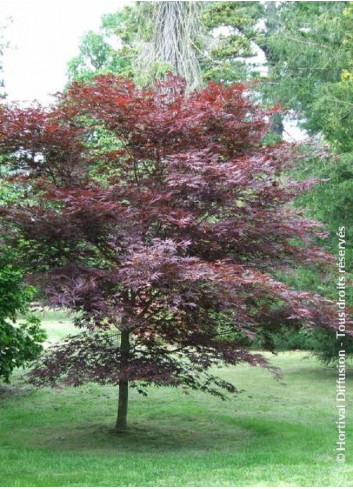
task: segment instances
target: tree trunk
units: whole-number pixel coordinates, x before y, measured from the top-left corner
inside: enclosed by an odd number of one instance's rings
[[[146,2],[153,4],[152,13],[149,9],[150,20],[152,24],[152,37],[149,45],[149,49],[140,56],[141,70],[151,74],[151,67],[161,64],[165,64],[169,65],[175,74],[184,78],[187,83],[187,90],[191,91],[202,86],[202,74],[195,46],[195,40],[199,37],[202,32],[201,12],[202,8],[202,2],[196,1],[158,1],[154,2]],[[145,2],[141,2],[141,14],[146,16],[147,12],[143,6]],[[141,17],[141,25],[145,25],[146,19]]]
[[[116,430],[121,432],[127,430],[127,420],[128,398],[128,379],[122,378],[119,382],[118,414],[116,424]],[[128,362],[130,343],[129,338],[129,334],[130,334],[128,330],[121,330],[121,341],[120,345],[121,353],[121,360],[120,364],[121,372],[123,372],[127,366]]]
[[[275,114],[272,118],[271,123],[271,130],[273,134],[283,139],[284,125],[283,120],[283,116],[280,112],[279,114]]]

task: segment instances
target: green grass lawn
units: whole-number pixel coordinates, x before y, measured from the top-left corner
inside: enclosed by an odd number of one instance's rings
[[[273,357],[273,363],[281,367],[284,375],[282,383],[276,380],[266,371],[245,365],[219,372],[226,378],[234,381],[243,392],[225,403],[204,394],[192,392],[187,395],[173,388],[152,388],[147,399],[131,392],[129,417],[130,427],[129,433],[117,436],[113,430],[117,400],[117,388],[91,385],[76,389],[54,390],[45,389],[36,391],[19,383],[19,374],[15,375],[13,385],[0,389],[0,486],[298,486],[351,486],[353,479],[352,413],[349,408],[352,403],[352,369],[347,378],[347,405],[348,409],[346,463],[340,465],[335,461],[337,440],[335,397],[336,369],[322,367],[314,358],[307,358],[305,354],[294,352]],[[63,314],[47,312],[44,323],[48,330],[50,339],[56,340],[70,331],[70,325]]]

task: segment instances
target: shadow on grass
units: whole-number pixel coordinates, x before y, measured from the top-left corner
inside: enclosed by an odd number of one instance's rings
[[[181,417],[179,426],[167,426],[165,418],[159,423],[149,423],[145,421],[138,423],[131,423],[129,430],[125,433],[118,433],[105,424],[87,424],[71,429],[67,427],[42,433],[41,438],[34,441],[35,448],[62,454],[94,454],[98,456],[142,456],[146,459],[163,456],[169,457],[180,456],[194,457],[211,456],[235,457],[247,465],[251,465],[258,455],[259,447],[268,447],[261,450],[262,464],[272,463],[280,457],[283,463],[301,464],[304,458],[307,463],[308,456],[303,456],[302,451],[299,446],[302,442],[302,448],[308,444],[307,438],[312,439],[311,448],[314,449],[320,442],[323,434],[298,423],[293,423],[241,417],[233,420],[232,425],[226,425],[222,417],[218,423],[207,426],[201,424],[196,418],[192,428],[185,427],[185,423]]]
[[[27,384],[24,383],[23,385],[1,384],[0,385],[0,399],[7,399],[24,398],[29,396],[37,389],[35,389]]]
[[[336,379],[338,375],[338,366],[322,366],[320,370],[316,367],[307,367],[302,367],[299,369],[296,367],[288,368],[282,380],[285,382],[285,379],[291,377],[295,378],[299,377],[303,377],[304,381],[311,377],[315,380],[319,381],[323,378],[328,379]],[[346,369],[345,374],[346,374],[346,378],[353,379],[353,365],[346,365]]]
[[[35,443],[38,448],[65,450],[77,450],[84,451],[93,449],[100,452],[135,452],[143,453],[191,450],[206,452],[215,449],[222,444],[223,448],[227,445],[231,446],[233,450],[255,435],[254,430],[245,428],[241,426],[233,426],[228,431],[224,426],[211,425],[206,427],[198,423],[196,417],[192,427],[181,418],[177,426],[168,426],[166,419],[161,420],[161,423],[153,423],[146,421],[131,423],[128,430],[123,433],[116,432],[113,427],[105,424],[84,424],[74,427],[62,427],[43,430]]]

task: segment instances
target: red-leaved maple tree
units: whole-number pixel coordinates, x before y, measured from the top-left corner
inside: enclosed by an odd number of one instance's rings
[[[71,310],[81,331],[48,349],[30,375],[37,385],[63,383],[77,386],[89,381],[119,385],[117,430],[125,430],[129,384],[143,392],[148,383],[199,389],[222,397],[237,388],[208,371],[211,366],[245,362],[270,368],[265,358],[248,349],[254,337],[283,326],[334,327],[332,308],[328,301],[313,293],[293,291],[274,278],[275,270],[295,267],[297,263],[328,262],[330,258],[318,247],[312,246],[313,238],[323,234],[321,226],[303,217],[287,204],[311,183],[288,182],[280,172],[291,163],[291,149],[285,144],[269,146],[262,143],[268,129],[265,114],[250,98],[247,87],[241,84],[228,87],[212,83],[202,91],[185,96],[183,81],[172,76],[152,89],[141,90],[130,81],[104,74],[87,83],[75,83],[49,108],[34,106],[29,108],[1,107],[0,151],[8,167],[7,178],[23,196],[1,209],[3,236],[7,243],[19,246],[23,262],[32,272],[28,278],[40,284],[51,304]]]

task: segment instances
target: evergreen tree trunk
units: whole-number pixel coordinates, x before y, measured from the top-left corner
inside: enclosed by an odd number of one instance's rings
[[[145,2],[153,5],[152,12],[150,9],[150,18],[153,28],[153,32],[148,50],[142,53],[140,60],[141,66],[141,70],[149,72],[153,66],[164,63],[170,66],[174,74],[185,78],[187,85],[187,91],[191,91],[202,86],[202,74],[195,46],[196,42],[202,31],[201,12],[202,6],[202,2],[196,1],[157,1],[155,2]],[[141,12],[146,14],[147,10],[144,7],[144,2],[140,2],[142,7]],[[141,19],[141,24],[145,23],[146,19]]]
[[[283,119],[283,115],[279,113],[273,116],[271,122],[271,130],[273,134],[283,139],[284,126]]]
[[[127,420],[128,398],[128,379],[122,378],[119,382],[118,412],[116,424],[116,430],[121,432],[126,431],[127,427]],[[130,336],[129,330],[122,330],[121,335],[121,342],[120,346],[121,350],[121,361],[120,365],[121,371],[124,371],[127,366],[128,362],[130,343],[129,334]]]

